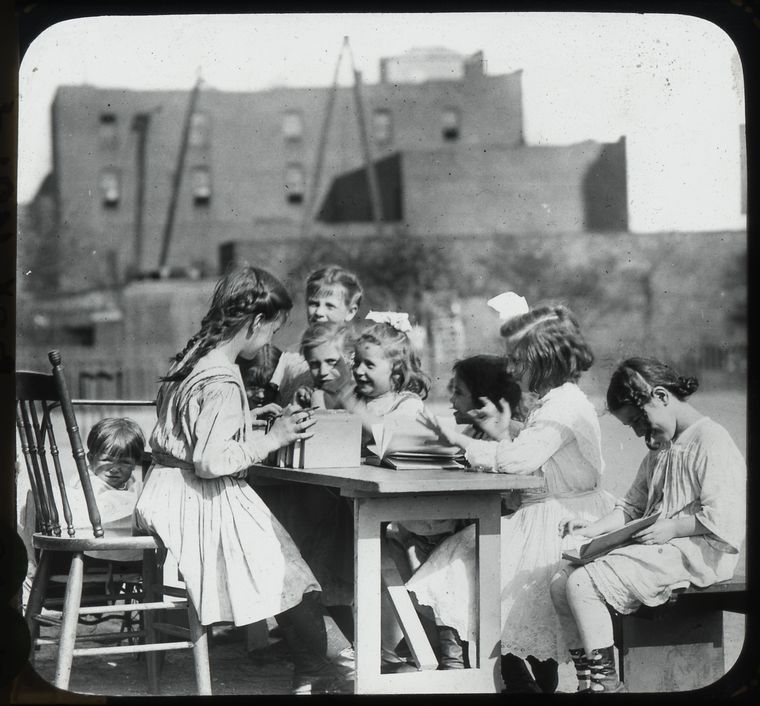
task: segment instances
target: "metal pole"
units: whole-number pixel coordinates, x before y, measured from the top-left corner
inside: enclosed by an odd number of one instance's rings
[[[355,69],[352,52],[348,48],[354,75],[354,97],[361,143],[363,150],[369,189],[372,214],[378,237],[383,235],[382,226],[383,216],[382,205],[375,166],[372,160],[371,149],[368,137],[361,91],[361,73]]]
[[[146,141],[150,120],[150,113],[138,113],[133,118],[131,129],[137,133],[136,154],[136,188],[135,211],[135,235],[133,265],[134,274],[139,274],[142,265],[143,245],[144,206],[145,192],[146,156]]]
[[[303,215],[301,235],[307,237],[314,215],[314,208],[321,180],[325,150],[327,141],[329,126],[332,119],[333,108],[336,94],[340,66],[343,54],[348,42],[348,37],[344,37],[336,64],[332,83],[328,98],[318,146],[313,179],[308,191],[307,205],[304,210]]]
[[[177,204],[183,173],[192,118],[198,98],[201,81],[199,77],[191,93],[182,133],[177,165],[173,178],[169,207],[163,235],[162,247],[159,262],[160,269],[166,266],[169,250]]]

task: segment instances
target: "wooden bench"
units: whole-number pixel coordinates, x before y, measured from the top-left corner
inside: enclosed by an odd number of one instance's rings
[[[675,692],[702,688],[715,682],[724,675],[724,612],[747,614],[749,601],[745,577],[739,577],[704,588],[691,587],[674,592],[669,602],[654,608],[643,606],[634,614],[622,615],[612,611],[616,646],[618,650],[620,675],[630,692]]]

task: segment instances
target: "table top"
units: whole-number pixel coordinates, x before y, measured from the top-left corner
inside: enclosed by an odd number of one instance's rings
[[[501,492],[513,489],[534,488],[543,486],[543,480],[537,476],[500,473],[488,473],[457,470],[396,470],[367,465],[343,468],[300,469],[274,467],[256,463],[249,468],[249,477],[299,482],[340,488],[343,495],[379,495],[425,493]]]

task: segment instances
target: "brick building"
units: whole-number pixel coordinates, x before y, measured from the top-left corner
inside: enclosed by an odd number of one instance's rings
[[[98,357],[97,369],[126,365],[122,357],[133,344],[145,361],[156,358],[156,370],[140,376],[146,380],[161,373],[168,352],[175,351],[202,312],[186,310],[188,288],[203,292],[230,260],[252,260],[283,278],[299,300],[301,281],[295,271],[315,241],[328,239],[344,250],[361,253],[363,239],[377,240],[353,87],[337,87],[327,131],[323,130],[331,88],[278,88],[246,93],[222,92],[202,85],[198,92],[125,90],[66,85],[58,90],[51,109],[53,152],[52,168],[29,207],[29,236],[37,245],[18,266],[35,274],[27,281],[33,312],[19,328],[19,362],[38,358],[48,341],[75,348],[83,362]],[[382,202],[385,234],[447,241],[470,272],[480,267],[475,260],[503,236],[519,236],[530,249],[532,238],[556,234],[628,231],[625,138],[610,144],[589,141],[569,146],[530,146],[523,139],[521,72],[489,76],[481,52],[467,58],[441,48],[382,59],[379,83],[362,87],[364,114]],[[152,287],[133,281],[158,269],[181,149],[184,122],[190,120],[167,265],[191,273],[198,281]],[[157,341],[155,357],[130,321],[156,311],[158,295],[174,318],[159,327],[167,340]],[[324,148],[322,175],[318,185],[313,184],[320,143]],[[143,383],[120,390],[124,394],[148,394]],[[304,218],[307,204],[313,204],[314,220]],[[294,313],[293,340],[300,316]]]

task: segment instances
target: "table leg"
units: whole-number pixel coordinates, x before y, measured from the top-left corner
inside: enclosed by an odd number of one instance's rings
[[[355,556],[356,694],[426,693],[495,693],[501,689],[499,667],[500,645],[500,497],[496,494],[459,494],[453,495],[360,497],[354,498]],[[385,521],[419,519],[444,519],[448,518],[474,518],[478,523],[477,564],[479,571],[479,636],[476,661],[470,669],[386,674],[380,674],[380,594],[381,576],[380,523]]]

